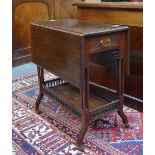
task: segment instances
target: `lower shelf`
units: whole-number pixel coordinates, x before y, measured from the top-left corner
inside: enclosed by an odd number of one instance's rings
[[[58,78],[59,82],[55,80],[56,81],[51,81],[57,84],[54,85],[50,83],[50,84],[46,82],[46,84],[42,86],[44,94],[47,95],[58,102],[61,105],[72,112],[72,113],[76,115],[80,118],[81,116],[82,108],[81,99],[80,90],[76,88],[68,83],[62,82],[60,84],[60,78],[59,80]],[[91,91],[90,90],[89,99],[89,110],[91,119],[96,118],[101,115],[110,110],[116,110],[118,106],[118,100],[113,101],[109,102],[109,101],[104,99],[100,97],[95,94],[91,93]]]

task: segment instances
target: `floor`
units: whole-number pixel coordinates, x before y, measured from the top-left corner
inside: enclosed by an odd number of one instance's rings
[[[12,72],[12,77],[13,79],[16,78],[29,74],[34,73],[37,71],[37,68],[35,64],[31,63],[29,63],[15,67],[13,67]]]
[[[37,69],[36,65],[32,63],[28,63],[28,64],[21,65],[16,67],[13,67],[12,72],[12,77],[13,79],[24,76],[29,74],[36,73]],[[130,134],[132,135],[133,130],[129,131],[129,132],[126,130],[124,130],[123,136],[125,135],[124,133],[129,134],[126,139],[131,136],[130,135]],[[135,117],[135,119],[134,119],[133,119],[134,117],[133,116],[135,115],[132,116],[132,121],[136,120],[137,118],[141,118],[142,117],[138,117],[136,114]],[[11,154],[16,155],[16,152],[14,150],[17,148],[13,148],[13,153]],[[136,123],[136,127],[134,125],[134,129],[135,128],[137,128],[137,124]],[[139,128],[137,130],[139,134],[140,129]],[[100,136],[101,134],[99,131],[98,135]],[[135,134],[136,136],[138,137],[140,136]],[[124,146],[121,144],[120,142],[120,146]],[[135,146],[138,146],[138,144],[136,143],[137,145]],[[125,147],[127,146],[125,145],[124,145]],[[96,134],[95,131],[94,133]],[[138,141],[133,141],[136,142]],[[121,129],[122,131],[122,128]]]

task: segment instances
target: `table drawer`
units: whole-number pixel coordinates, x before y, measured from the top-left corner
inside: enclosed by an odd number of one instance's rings
[[[110,34],[102,36],[91,37],[87,39],[87,44],[89,52],[90,53],[98,52],[100,51],[109,50],[114,48],[118,48],[120,43],[120,34]]]

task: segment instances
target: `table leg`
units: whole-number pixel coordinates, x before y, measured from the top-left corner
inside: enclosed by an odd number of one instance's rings
[[[118,65],[117,69],[118,83],[118,87],[119,103],[119,108],[118,113],[122,120],[126,128],[130,127],[129,126],[128,120],[126,115],[125,114],[123,110],[124,98],[124,66],[123,57],[122,59],[120,58],[118,59],[117,60],[117,67]]]
[[[44,95],[42,92],[42,88],[41,85],[43,84],[44,80],[44,73],[43,68],[42,68],[39,66],[37,66],[38,77],[39,89],[39,94],[35,103],[35,109],[36,113],[40,114],[38,113],[40,113],[39,106],[42,99]]]
[[[83,144],[83,140],[86,133],[88,129],[89,121],[89,102],[88,104],[89,100],[89,90],[88,75],[88,70],[89,69],[85,68],[84,73],[84,79],[82,80],[83,82],[83,86],[84,86],[81,90],[81,96],[82,108],[82,112],[81,116],[82,118],[82,122],[81,129],[77,137],[77,144],[78,148],[80,151],[84,151]]]
[[[43,93],[39,93],[39,94],[35,103],[35,111],[38,115],[40,113],[39,106],[42,99],[44,95]]]

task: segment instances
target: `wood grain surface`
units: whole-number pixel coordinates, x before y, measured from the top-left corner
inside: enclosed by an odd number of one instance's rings
[[[31,48],[30,41],[31,43],[30,34],[30,23],[36,21],[52,19],[54,17],[54,13],[52,12],[55,10],[51,7],[53,7],[53,1],[51,0],[13,0],[13,6],[12,4],[13,9],[12,20],[13,24],[12,25],[13,34],[12,38],[13,36],[12,42],[13,40],[13,65],[16,65],[24,63],[30,61],[31,53]]]

